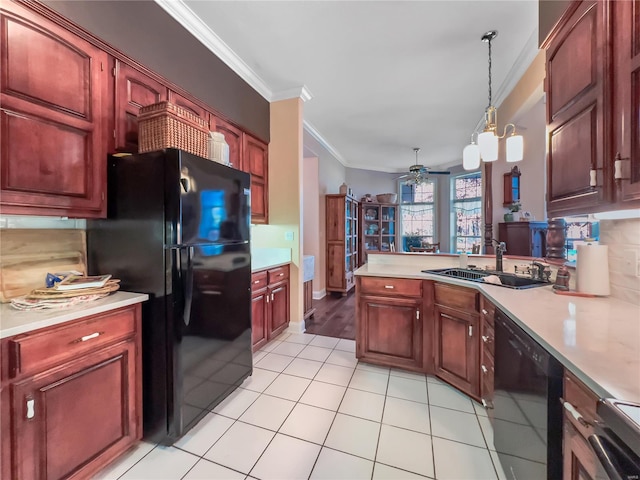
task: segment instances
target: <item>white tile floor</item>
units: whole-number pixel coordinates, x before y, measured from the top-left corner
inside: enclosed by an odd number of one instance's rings
[[[355,342],[305,334],[283,334],[254,355],[254,374],[171,448],[142,442],[95,477],[102,479],[295,479],[376,479],[501,480],[505,478],[494,450],[491,425],[482,406],[435,378],[358,362],[355,357]]]

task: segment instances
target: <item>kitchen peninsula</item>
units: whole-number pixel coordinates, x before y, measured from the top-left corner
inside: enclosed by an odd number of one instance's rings
[[[422,270],[458,266],[458,257],[452,255],[394,254],[369,255],[369,262],[356,271],[357,278],[372,277],[414,279],[460,286],[478,291],[504,313],[560,362],[568,370],[600,397],[613,397],[640,403],[640,351],[637,347],[637,342],[640,337],[639,307],[613,298],[604,297],[588,298],[554,295],[551,286],[522,290],[514,290],[498,286],[454,279],[420,272]],[[471,262],[480,266],[489,265],[494,261],[493,257],[471,257]],[[505,270],[514,263],[520,264],[525,262],[511,260],[505,256]],[[356,343],[362,342],[359,328]],[[425,306],[424,319],[430,315]]]

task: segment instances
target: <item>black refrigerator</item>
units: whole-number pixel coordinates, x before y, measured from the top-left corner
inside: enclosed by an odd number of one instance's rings
[[[252,374],[251,327],[250,178],[246,173],[176,149],[120,157],[110,156],[108,160],[108,219],[87,221],[88,264],[90,274],[108,273],[121,280],[121,289],[149,294],[149,301],[143,304],[142,319],[143,407],[144,437],[153,441],[171,445]]]

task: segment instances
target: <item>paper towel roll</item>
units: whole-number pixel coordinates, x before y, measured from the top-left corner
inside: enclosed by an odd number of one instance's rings
[[[605,245],[583,244],[585,245],[577,245],[576,282],[577,291],[596,295],[610,295],[608,256],[608,247]]]

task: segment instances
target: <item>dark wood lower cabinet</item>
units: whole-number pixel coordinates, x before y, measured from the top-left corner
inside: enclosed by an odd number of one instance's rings
[[[435,305],[435,372],[437,376],[475,398],[479,399],[479,319],[476,313],[470,314],[442,306]]]
[[[361,360],[419,371],[424,371],[423,342],[423,321],[421,317],[422,299],[413,299],[364,296],[359,299],[358,306],[359,311],[357,332],[357,356]]]
[[[252,273],[252,347],[254,352],[284,331],[290,324],[290,299],[289,266],[284,266]]]
[[[0,343],[2,385],[0,391],[2,434],[1,478],[30,479],[90,478],[134,444],[142,435],[142,397],[140,353],[140,304],[3,339]]]

